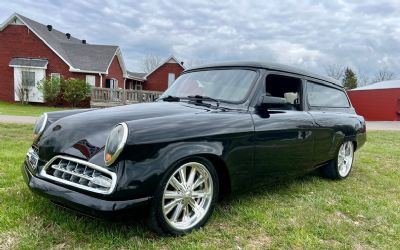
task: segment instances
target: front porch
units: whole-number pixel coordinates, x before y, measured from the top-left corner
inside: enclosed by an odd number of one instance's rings
[[[116,89],[104,88],[92,87],[91,104],[90,102],[91,107],[109,107],[129,104],[145,102],[152,102],[156,100],[163,92],[151,91],[138,90],[124,89]]]

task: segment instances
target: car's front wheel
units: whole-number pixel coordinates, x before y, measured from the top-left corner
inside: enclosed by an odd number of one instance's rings
[[[148,221],[150,228],[160,233],[165,233],[173,235],[182,235],[187,233],[204,225],[212,214],[218,195],[218,176],[214,167],[211,162],[204,158],[200,157],[194,157],[177,164],[166,173],[155,194]]]
[[[352,168],[354,156],[354,145],[352,141],[347,141],[343,143],[342,143],[337,152],[336,158],[328,163],[328,164],[322,167],[321,170],[323,177],[331,179],[343,179],[347,177],[349,175]]]

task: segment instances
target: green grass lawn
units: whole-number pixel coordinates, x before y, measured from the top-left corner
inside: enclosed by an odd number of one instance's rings
[[[23,105],[18,103],[14,103],[0,102],[0,115],[8,115],[29,116],[38,116],[43,113],[46,112],[65,110],[68,108],[61,108],[51,107],[36,105]]]
[[[264,188],[247,195],[235,196],[219,204],[209,223],[204,228],[184,237],[161,237],[149,231],[138,223],[128,223],[104,221],[78,215],[57,207],[45,199],[31,193],[26,186],[20,172],[20,166],[31,141],[31,126],[0,124],[0,249],[18,248],[29,249],[65,248],[118,249],[139,248],[143,249],[232,248],[238,249],[259,248],[302,249],[306,248],[331,249],[396,249],[400,244],[400,133],[392,132],[369,132],[367,144],[356,155],[354,168],[349,178],[343,181],[332,181],[324,180],[315,175],[311,175],[268,188]]]

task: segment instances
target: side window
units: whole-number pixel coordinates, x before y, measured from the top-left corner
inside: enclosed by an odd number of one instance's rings
[[[342,108],[350,107],[348,99],[346,95],[343,91],[337,89],[322,85],[311,82],[308,82],[307,95],[308,102],[310,106],[319,107],[327,107]]]
[[[271,74],[266,77],[266,94],[272,96],[281,98],[286,103],[285,107],[280,109],[291,110],[302,110],[301,104],[302,96],[302,90],[301,92],[302,83],[301,79],[298,78],[279,75],[275,75]]]

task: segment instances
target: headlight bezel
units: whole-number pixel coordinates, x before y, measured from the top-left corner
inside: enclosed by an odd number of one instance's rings
[[[128,127],[126,123],[122,122],[122,123],[117,124],[111,131],[107,138],[104,150],[104,159],[106,166],[109,166],[113,164],[119,156],[125,147],[128,136]],[[118,146],[114,154],[111,155],[111,159],[107,161],[107,157],[109,145],[110,144],[109,141],[113,139],[109,137],[111,136],[113,131],[119,127],[120,125],[123,129],[123,133],[122,137],[118,143]]]
[[[36,140],[42,135],[44,131],[47,124],[48,118],[48,117],[47,113],[44,113],[36,120],[35,125],[33,131],[33,139]],[[39,124],[39,120],[40,121],[42,120],[42,124]],[[40,127],[38,131],[37,129],[39,127]],[[43,120],[42,119],[42,117],[44,117]],[[37,130],[37,133],[34,132],[36,132]]]

